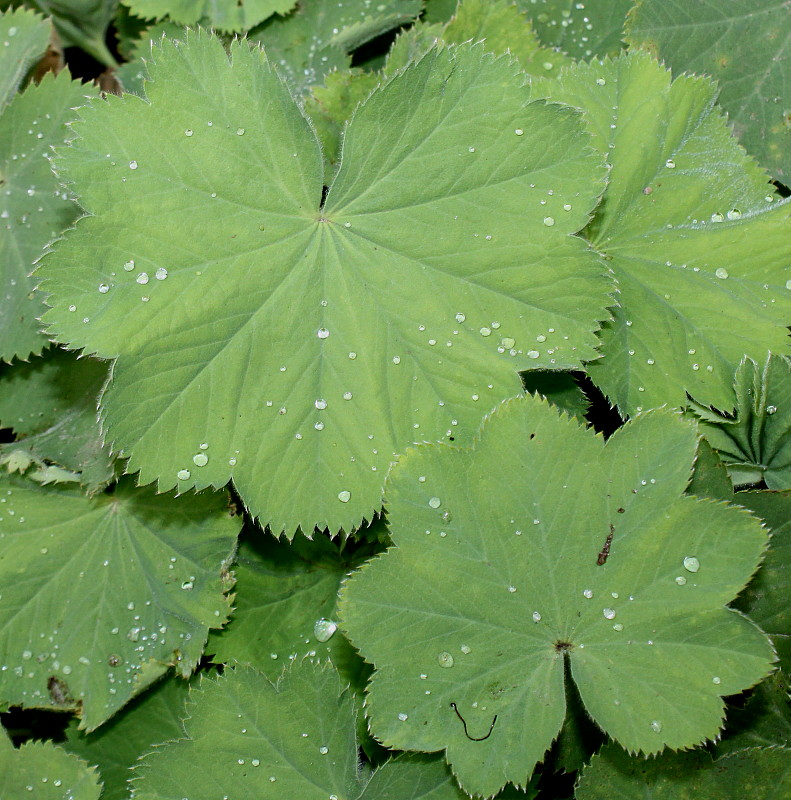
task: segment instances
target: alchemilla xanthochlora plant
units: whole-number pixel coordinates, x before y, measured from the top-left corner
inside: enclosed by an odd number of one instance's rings
[[[0,797],[69,800],[292,800],[719,798],[791,797],[791,608],[788,603],[791,568],[791,203],[791,13],[785,3],[522,0],[232,0],[4,1],[0,19]]]

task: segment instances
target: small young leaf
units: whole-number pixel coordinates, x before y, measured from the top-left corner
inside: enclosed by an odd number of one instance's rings
[[[765,480],[767,488],[775,490],[791,489],[791,360],[783,356],[770,355],[761,366],[746,357],[737,368],[734,385],[737,403],[734,415],[727,415],[692,404],[692,411],[697,412],[701,419],[701,431],[727,467],[735,484],[755,484]]]
[[[0,425],[13,428],[18,438],[13,442],[0,445],[0,453],[3,457],[22,454],[41,468],[49,461],[73,472],[91,494],[111,482],[114,475],[109,449],[103,446],[97,416],[98,396],[108,375],[107,365],[94,359],[81,358],[59,349],[54,349],[41,358],[37,358],[26,364],[0,365]]]
[[[46,320],[61,340],[117,360],[101,405],[109,436],[145,484],[157,479],[159,489],[222,486],[232,479],[249,510],[275,531],[350,530],[380,509],[383,478],[391,460],[414,440],[468,439],[497,400],[520,392],[519,369],[571,369],[596,356],[594,330],[606,313],[609,286],[596,256],[573,233],[586,223],[601,188],[602,168],[573,110],[532,101],[516,64],[469,45],[433,51],[374,93],[356,113],[345,134],[342,165],[322,203],[323,166],[318,141],[261,51],[235,42],[230,59],[216,37],[190,32],[186,44],[164,43],[151,70],[150,100],[109,98],[85,110],[79,138],[60,161],[93,216],[84,217],[40,267],[53,307]]]
[[[375,668],[366,707],[373,734],[389,747],[425,751],[443,750],[465,791],[490,796],[507,781],[523,786],[558,732],[564,719],[564,658],[589,715],[607,733],[630,750],[651,753],[690,746],[717,735],[723,717],[722,697],[752,686],[769,672],[774,653],[766,637],[744,616],[723,607],[741,589],[757,566],[768,537],[758,521],[739,508],[684,496],[696,447],[695,429],[670,412],[652,412],[619,429],[606,443],[536,398],[506,402],[489,419],[472,451],[431,444],[410,451],[393,469],[386,490],[387,514],[395,547],[356,572],[341,591],[341,619],[353,643]]]
[[[221,31],[236,32],[247,31],[274,14],[285,14],[295,7],[295,0],[197,0],[129,0],[125,0],[125,4],[137,15],[146,18],[162,19],[167,16],[174,22],[181,25],[193,25],[200,23]]]
[[[104,784],[102,800],[126,800],[129,796],[129,781],[133,775],[131,770],[141,756],[149,752],[153,745],[180,738],[183,734],[182,720],[187,716],[185,705],[189,686],[195,683],[197,676],[187,682],[174,675],[156,684],[146,692],[132,701],[120,712],[97,731],[87,734],[78,730],[76,720],[67,728],[64,749],[79,756],[90,764],[98,767]]]
[[[576,793],[577,800],[613,800],[617,798],[650,798],[654,800],[699,800],[703,798],[716,798],[720,800],[777,800],[791,795],[791,750],[782,747],[764,748],[751,748],[733,753],[715,761],[704,751],[666,755],[653,760],[631,758],[617,746],[611,745],[601,751],[584,772]]]
[[[85,762],[50,742],[27,742],[17,750],[0,727],[0,796],[6,800],[15,800],[29,797],[38,800],[98,800],[103,791],[95,769],[89,768]]]
[[[643,408],[685,405],[687,392],[702,404],[723,408],[733,405],[733,373],[745,354],[762,360],[768,350],[782,354],[789,347],[786,327],[791,321],[791,237],[789,233],[789,203],[775,202],[766,176],[736,143],[715,104],[716,88],[710,80],[683,75],[671,83],[671,74],[645,53],[636,52],[602,63],[576,64],[556,81],[545,81],[541,89],[552,98],[584,109],[597,146],[612,165],[607,191],[588,232],[593,245],[608,257],[618,283],[620,307],[602,332],[604,359],[591,365],[590,376],[622,411],[632,414]]]
[[[685,72],[708,73],[718,81],[720,88],[719,101],[730,117],[736,131],[747,150],[767,166],[775,177],[787,184],[791,176],[791,149],[788,144],[791,127],[791,63],[788,58],[791,39],[788,4],[783,0],[751,0],[746,4],[735,2],[690,2],[686,0],[644,0],[637,4],[627,26],[627,39],[631,45],[651,49],[678,74]]]
[[[12,704],[38,708],[79,709],[82,727],[92,731],[173,665],[182,675],[190,675],[202,653],[209,627],[220,627],[227,618],[230,602],[224,593],[231,583],[223,568],[233,556],[239,524],[223,511],[223,494],[192,496],[175,499],[130,487],[131,480],[118,485],[115,492],[88,499],[74,491],[39,488],[27,483],[0,478],[0,536],[4,542],[0,562],[0,661],[7,669],[0,671],[0,698]]]
[[[0,13],[0,41],[2,45],[0,52],[0,113],[13,97],[36,60],[46,51],[50,33],[50,25],[38,15],[27,9],[19,9]]]
[[[77,209],[66,191],[62,191],[56,178],[52,175],[48,158],[51,146],[69,138],[64,125],[75,116],[72,107],[83,104],[86,91],[80,82],[71,80],[65,70],[57,78],[47,74],[38,86],[28,86],[25,92],[14,97],[2,111],[0,118],[0,184],[3,188],[0,204],[0,284],[4,287],[0,299],[0,360],[10,361],[14,357],[25,359],[32,353],[40,353],[48,341],[39,332],[38,318],[44,311],[42,295],[33,289],[37,282],[29,277],[34,261],[41,255],[46,244],[59,235],[77,217]],[[0,47],[0,76],[6,67],[4,48]]]

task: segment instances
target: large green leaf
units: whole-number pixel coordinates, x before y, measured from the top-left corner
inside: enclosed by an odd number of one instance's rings
[[[695,429],[670,412],[651,412],[620,429],[606,442],[536,398],[509,400],[489,418],[474,449],[461,450],[441,444],[413,448],[393,469],[385,492],[393,548],[355,573],[341,591],[341,626],[375,669],[366,706],[372,731],[387,747],[427,751],[443,750],[464,789],[473,794],[491,795],[507,781],[524,785],[560,729],[564,718],[564,659],[590,717],[608,734],[631,750],[654,754],[666,746],[679,749],[716,736],[723,717],[723,697],[752,686],[770,671],[773,653],[767,638],[741,614],[722,607],[742,588],[758,564],[768,536],[757,521],[739,508],[684,496],[696,447]]]
[[[2,45],[0,52],[0,112],[12,98],[35,62],[46,50],[50,33],[50,25],[38,15],[29,10],[21,9],[0,14],[0,41]]]
[[[18,749],[14,748],[10,740],[0,727],[0,796],[5,800],[21,800],[27,798],[38,800],[98,800],[103,791],[96,772],[80,759],[49,742],[28,742]]]
[[[261,51],[235,42],[230,62],[219,40],[197,32],[181,47],[166,42],[157,56],[146,103],[133,96],[93,104],[60,162],[92,215],[81,220],[40,267],[53,307],[45,319],[60,340],[118,361],[101,403],[109,437],[145,483],[158,479],[159,489],[222,486],[231,478],[250,510],[275,531],[351,528],[380,508],[383,477],[394,455],[416,440],[468,439],[498,399],[521,392],[518,369],[567,369],[596,356],[594,331],[609,298],[598,260],[572,232],[584,225],[601,188],[602,170],[573,110],[532,101],[516,65],[470,46],[433,51],[372,95],[358,110],[345,135],[343,162],[322,205],[322,161],[318,141]]]
[[[362,663],[345,638],[337,629],[337,595],[341,578],[367,554],[373,554],[379,546],[365,545],[354,556],[346,556],[339,544],[317,534],[312,541],[300,535],[290,544],[255,531],[252,538],[241,545],[234,568],[236,579],[233,617],[225,629],[210,636],[206,652],[214,655],[214,661],[233,661],[253,667],[275,681],[289,661],[308,659],[331,660],[347,680],[357,676]]]
[[[720,84],[719,101],[728,113],[738,136],[748,150],[770,169],[775,177],[787,184],[791,178],[791,10],[785,0],[751,0],[747,3],[731,0],[692,2],[688,0],[642,0],[637,6],[627,26],[627,37],[630,44],[652,49],[678,74],[688,71],[713,75]]]
[[[295,6],[295,0],[197,0],[131,0],[123,1],[135,14],[145,18],[161,19],[166,16],[176,23],[183,25],[193,25],[200,22],[221,31],[239,32],[248,30],[274,14],[285,14]]]
[[[44,311],[41,293],[34,291],[35,282],[29,276],[34,260],[40,256],[45,245],[76,219],[77,210],[68,193],[62,190],[51,172],[48,158],[52,144],[61,144],[68,135],[64,124],[75,116],[72,107],[83,103],[86,91],[78,81],[71,81],[65,70],[56,78],[46,75],[38,86],[31,86],[15,97],[3,110],[0,119],[0,283],[4,287],[0,296],[0,360],[10,361],[13,357],[26,358],[32,353],[40,353],[47,341],[39,332],[38,318]],[[5,73],[6,61],[0,59],[0,74]]]
[[[197,680],[197,675],[190,682],[171,676],[157,684],[127,705],[121,712],[95,732],[87,734],[78,730],[76,721],[72,722],[67,729],[63,748],[81,757],[89,764],[98,767],[104,784],[102,800],[127,800],[129,793],[128,780],[133,777],[132,769],[140,757],[149,752],[153,745],[178,738],[183,735],[182,721],[186,716],[185,703],[189,686]]]
[[[627,14],[634,5],[634,0],[561,0],[517,0],[519,6],[525,9],[532,18],[540,39],[548,45],[558,47],[574,58],[586,58],[616,53],[621,49],[622,33]]]
[[[227,515],[222,494],[173,498],[131,488],[128,480],[111,493],[88,499],[76,492],[40,488],[5,479],[0,482],[0,536],[4,542],[0,556],[0,664],[0,698],[11,704],[43,708],[79,709],[82,727],[92,731],[173,664],[182,675],[190,675],[203,651],[209,628],[222,626],[229,614],[229,577],[224,569],[234,552],[239,523]]]
[[[744,359],[737,370],[734,385],[737,403],[734,414],[726,414],[692,403],[692,410],[700,417],[702,432],[727,467],[735,484],[753,484],[765,481],[768,488],[776,490],[791,489],[791,360],[783,356],[768,356],[761,367],[751,359]]]
[[[700,800],[704,798],[717,798],[721,800],[778,800],[791,794],[791,750],[783,748],[751,748],[731,754],[715,761],[703,750],[665,756],[654,760],[632,759],[618,747],[608,746],[596,757],[584,773],[575,795],[578,800],[633,800],[638,797],[644,800]]]
[[[0,445],[0,464],[26,459],[37,466],[37,474],[44,480],[48,474],[48,464],[52,463],[71,471],[91,493],[106,485],[114,476],[111,455],[103,445],[97,417],[98,396],[108,375],[107,365],[94,359],[82,358],[55,348],[43,358],[37,358],[28,363],[0,366],[0,426],[13,428],[17,437],[14,442]]]
[[[405,756],[384,764],[368,783],[368,775],[359,767],[355,734],[355,711],[351,696],[330,664],[321,665],[305,663],[288,665],[275,685],[255,670],[242,668],[226,671],[224,678],[202,681],[200,690],[191,692],[182,740],[159,747],[144,758],[135,781],[135,800],[170,800],[176,797],[208,797],[205,786],[215,787],[228,796],[261,800],[292,798],[303,800],[377,800],[415,798],[430,800],[460,800],[464,798],[440,760]]]
[[[788,352],[787,326],[791,320],[791,205],[774,201],[765,174],[749,159],[731,136],[724,117],[714,104],[716,89],[709,79],[681,76],[671,83],[670,73],[649,56],[640,52],[599,63],[574,65],[557,81],[545,82],[543,89],[551,98],[584,108],[597,145],[612,165],[607,191],[588,232],[593,245],[608,256],[619,287],[619,308],[602,333],[604,358],[591,366],[590,374],[622,411],[629,413],[664,404],[684,406],[687,392],[700,403],[724,409],[733,405],[733,373],[744,354],[762,361],[767,351]]]
[[[265,46],[271,63],[276,64],[279,72],[287,77],[299,94],[309,87],[322,82],[331,71],[348,67],[350,63],[348,53],[373,38],[412,20],[420,13],[422,6],[421,0],[389,0],[372,5],[371,0],[346,0],[342,3],[332,0],[314,0],[299,5],[295,11],[285,17],[273,17],[260,28],[250,32],[250,39]]]

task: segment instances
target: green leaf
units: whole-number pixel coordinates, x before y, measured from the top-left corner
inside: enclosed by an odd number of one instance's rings
[[[33,65],[46,51],[50,33],[50,25],[38,15],[27,9],[18,9],[0,14],[0,40],[3,44],[0,54],[0,112],[10,102]]]
[[[81,48],[106,66],[115,67],[117,63],[105,44],[108,28],[118,8],[118,0],[26,0],[26,2],[39,10],[44,14],[51,17],[64,47],[76,46]]]
[[[733,501],[734,492],[732,483],[727,471],[716,453],[705,439],[701,438],[698,443],[698,450],[691,479],[686,492],[691,495],[718,500]]]
[[[78,709],[82,727],[92,731],[174,664],[182,675],[190,675],[203,651],[209,628],[221,626],[228,616],[230,580],[224,568],[233,556],[239,524],[225,512],[223,494],[173,498],[131,488],[130,481],[120,484],[113,493],[89,499],[74,491],[46,489],[0,479],[0,535],[4,541],[0,563],[0,662],[8,668],[0,673],[0,697],[11,704],[37,708]]]
[[[550,403],[571,416],[575,417],[581,422],[586,423],[585,416],[590,406],[590,402],[578,385],[573,375],[569,373],[549,371],[531,371],[523,374],[523,381],[526,392],[546,398]]]
[[[622,33],[627,15],[634,5],[634,0],[587,0],[583,3],[576,0],[518,0],[518,5],[530,14],[540,39],[547,45],[559,48],[574,58],[585,58],[617,54],[622,47]]]
[[[144,758],[135,783],[137,800],[162,800],[200,794],[206,786],[220,786],[229,796],[279,800],[286,797],[304,800],[325,800],[332,795],[342,798],[357,798],[363,785],[358,770],[353,707],[350,694],[343,691],[339,677],[331,665],[315,666],[305,664],[286,669],[276,686],[252,669],[226,670],[223,678],[201,681],[200,690],[192,690],[184,727],[186,739],[159,747]]]
[[[734,387],[737,400],[735,414],[728,415],[692,404],[690,408],[701,417],[701,431],[719,455],[736,484],[752,484],[764,481],[769,489],[780,490],[791,489],[791,360],[782,356],[771,355],[764,360],[762,368],[753,360],[745,358],[736,371]]]
[[[41,294],[34,290],[35,282],[28,276],[45,245],[73,223],[77,209],[66,191],[62,191],[56,178],[52,175],[48,158],[51,146],[67,139],[65,124],[75,116],[71,108],[84,102],[85,89],[64,71],[56,79],[48,73],[37,86],[30,86],[7,105],[0,116],[0,183],[3,187],[0,203],[0,278],[3,290],[0,300],[0,360],[10,361],[14,357],[25,359],[32,353],[40,353],[47,341],[39,332],[38,318],[44,311]],[[0,66],[2,75],[4,61]]]
[[[29,797],[39,800],[97,800],[103,791],[95,771],[79,758],[48,742],[27,742],[16,750],[0,728],[0,797],[14,800]]]
[[[467,800],[468,796],[459,789],[451,773],[440,759],[411,754],[404,754],[388,761],[376,771],[360,796],[359,800],[402,800],[408,798],[416,800]],[[520,793],[520,800],[532,800]]]
[[[0,445],[0,456],[27,459],[41,467],[50,462],[79,474],[78,479],[93,493],[109,483],[114,477],[111,455],[108,448],[103,447],[97,416],[98,395],[108,376],[107,365],[94,359],[81,358],[59,349],[53,349],[43,358],[35,358],[31,362],[10,366],[0,365],[0,425],[13,428],[18,436],[14,442]]]
[[[468,439],[497,400],[520,392],[519,369],[572,369],[596,355],[594,330],[606,311],[609,285],[595,256],[571,233],[585,224],[601,186],[602,171],[573,110],[531,102],[516,65],[470,46],[433,51],[372,95],[357,111],[345,134],[343,162],[322,206],[322,156],[312,130],[260,51],[235,42],[230,64],[220,41],[198,32],[180,47],[165,42],[153,67],[148,104],[133,96],[93,104],[61,162],[89,212],[40,267],[53,307],[45,319],[60,340],[117,361],[101,406],[109,437],[144,484],[158,479],[159,489],[222,486],[231,478],[249,509],[275,532],[351,529],[379,509],[385,471],[395,455],[415,440]]]
[[[734,605],[746,613],[768,633],[778,635],[791,635],[791,608],[787,600],[791,594],[791,492],[738,492],[733,501],[747,508],[763,519],[772,532],[769,548],[760,570]]]
[[[527,17],[518,6],[507,0],[461,0],[454,16],[444,28],[441,37],[445,42],[459,44],[471,39],[475,41],[484,40],[484,50],[498,54],[509,52],[517,58],[522,69],[530,75],[556,76],[560,69],[570,64],[571,60],[561,53],[542,46]]]
[[[647,800],[696,800],[713,796],[721,800],[774,800],[791,793],[791,751],[784,748],[749,748],[713,761],[707,753],[699,751],[664,756],[653,760],[632,759],[619,748],[611,745],[605,748],[584,773],[576,792],[576,800],[632,800],[637,797]]]
[[[181,25],[193,25],[200,23],[220,31],[237,32],[249,30],[274,14],[285,14],[295,7],[295,0],[230,0],[156,0],[124,0],[125,4],[137,15],[146,18],[161,19],[167,16],[173,21]]]
[[[791,176],[791,30],[788,4],[782,0],[753,0],[749,3],[691,3],[686,0],[642,0],[631,15],[627,30],[629,44],[651,49],[677,73],[688,72],[707,73],[718,80],[720,88],[719,101],[730,117],[735,131],[747,150],[767,166],[775,177],[788,184]]]
[[[129,780],[133,774],[131,770],[141,756],[149,752],[153,745],[183,736],[182,720],[186,717],[185,703],[189,686],[195,682],[194,678],[188,682],[173,676],[159,682],[146,692],[132,701],[117,715],[95,732],[87,734],[78,730],[76,721],[72,722],[66,730],[66,740],[63,745],[66,750],[79,756],[89,764],[97,766],[100,771],[104,785],[102,800],[126,800],[129,796]]]
[[[300,536],[290,544],[257,533],[241,545],[234,568],[236,579],[233,617],[226,628],[210,636],[206,651],[214,655],[214,661],[233,661],[254,667],[271,680],[276,680],[287,663],[306,659],[331,660],[347,680],[356,679],[363,663],[337,628],[337,595],[341,578],[365,556],[359,555],[350,559],[339,548],[338,544],[318,534],[312,541]],[[376,552],[370,545],[362,549],[362,554]]]
[[[588,234],[594,246],[609,258],[619,289],[615,319],[602,330],[602,361],[591,365],[590,376],[622,411],[632,414],[643,408],[685,405],[687,392],[700,403],[726,409],[733,404],[733,372],[745,354],[761,361],[767,352],[786,353],[788,346],[786,326],[791,320],[789,203],[774,202],[764,175],[731,137],[725,119],[714,104],[716,89],[708,79],[683,76],[671,83],[670,73],[645,54],[637,52],[602,63],[576,64],[555,81],[541,85],[549,97],[584,108],[597,146],[612,164],[608,187]]]
[[[789,698],[789,687],[787,678],[782,672],[776,671],[751,691],[750,695],[743,707],[729,708],[722,740],[716,746],[716,752],[719,756],[749,747],[780,745],[788,746],[791,742],[791,702]]]
[[[688,746],[717,735],[723,715],[722,697],[752,686],[769,672],[774,655],[767,639],[746,617],[723,607],[742,588],[758,564],[768,537],[758,522],[740,508],[684,496],[696,447],[695,428],[665,410],[644,415],[617,431],[607,442],[535,398],[509,400],[489,418],[474,449],[461,450],[444,445],[427,445],[409,451],[393,469],[385,492],[393,548],[355,573],[341,591],[341,624],[365,659],[376,667],[366,706],[373,734],[390,748],[445,752],[464,790],[490,796],[507,781],[523,786],[559,731],[564,719],[564,659],[592,720],[626,748],[648,754]]]

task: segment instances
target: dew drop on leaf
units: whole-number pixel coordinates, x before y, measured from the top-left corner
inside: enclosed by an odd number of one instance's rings
[[[428,504],[430,507],[436,509],[440,507],[441,503],[441,498],[434,496],[429,499]]]
[[[205,453],[201,452],[202,453],[195,454],[192,459],[194,464],[199,467],[207,466],[206,465],[208,462],[208,457]]]
[[[314,627],[314,636],[316,640],[323,643],[328,641],[333,636],[337,629],[337,625],[333,620],[322,618],[315,622]]]
[[[178,470],[177,477],[179,480],[188,480],[191,475],[190,471],[186,469]]]
[[[700,562],[696,557],[688,556],[683,559],[683,565],[686,570],[692,573],[698,572],[700,568]]]
[[[351,497],[351,493],[347,490],[343,490],[338,493],[338,499],[340,502],[347,503]]]
[[[615,618],[617,612],[613,609],[608,607],[603,609],[603,615],[606,619],[610,620]]]
[[[443,668],[449,668],[453,667],[455,662],[453,657],[448,651],[443,651],[438,654],[437,659],[439,666]]]

